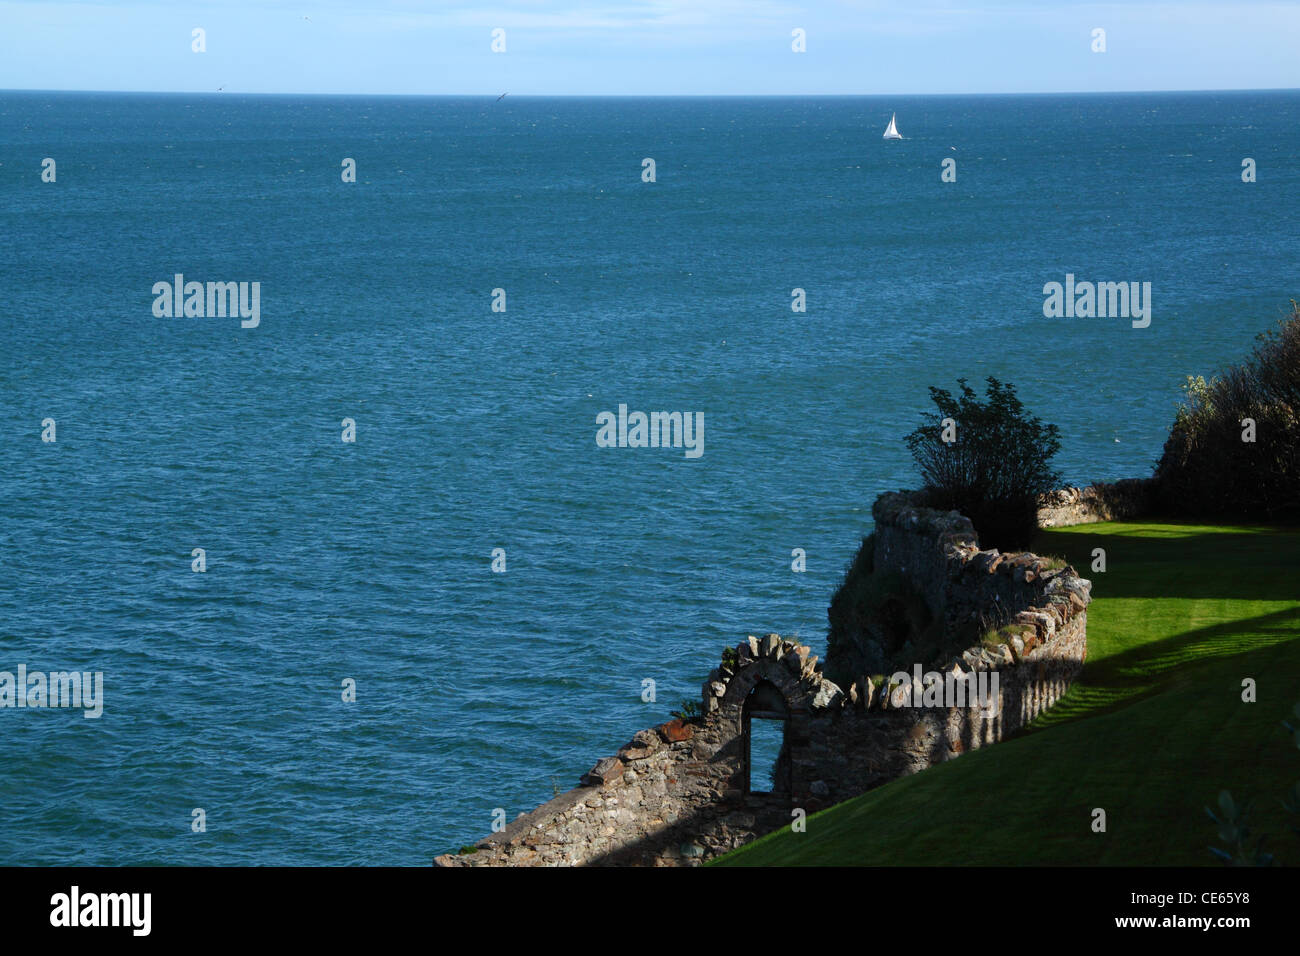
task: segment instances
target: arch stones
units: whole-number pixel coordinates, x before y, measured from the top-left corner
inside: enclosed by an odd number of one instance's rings
[[[768,634],[761,638],[751,637],[736,646],[731,654],[724,652],[723,664],[711,673],[703,688],[703,708],[706,716],[717,714],[721,720],[734,721],[738,733],[744,702],[757,684],[764,679],[774,685],[785,699],[791,718],[840,706],[845,698],[844,692],[835,684],[822,676],[817,656],[812,654],[810,648],[782,638],[776,634]]]

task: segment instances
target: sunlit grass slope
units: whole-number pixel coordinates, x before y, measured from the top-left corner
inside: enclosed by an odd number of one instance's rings
[[[1271,847],[1281,862],[1300,865],[1300,838],[1290,835],[1280,797],[1300,776],[1300,754],[1279,725],[1300,698],[1300,530],[1115,522],[1041,532],[1036,552],[1063,556],[1095,584],[1088,619],[1089,657],[1084,672],[1062,701],[1018,737],[902,779],[809,817],[806,833],[778,832],[714,861],[714,865],[1216,865],[1206,847],[1217,840],[1203,809],[1226,787],[1239,799],[1256,797],[1256,831],[1272,834]],[[1249,676],[1258,683],[1258,703],[1242,703],[1242,681]],[[1106,810],[1107,832],[1091,832],[1092,810]],[[1095,548],[1105,549],[1106,572],[1092,572]]]

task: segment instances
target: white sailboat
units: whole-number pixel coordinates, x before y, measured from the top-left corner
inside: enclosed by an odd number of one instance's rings
[[[888,140],[896,139],[900,140],[903,138],[896,127],[896,114],[892,114],[889,124],[883,135],[883,139]]]

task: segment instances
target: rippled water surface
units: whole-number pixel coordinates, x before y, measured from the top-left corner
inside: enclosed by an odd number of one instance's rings
[[[1063,429],[1062,471],[1071,483],[1146,473],[1157,456],[1183,379],[1242,355],[1296,293],[1300,96],[1288,94],[775,99],[467,99],[100,95],[0,93],[0,669],[102,671],[105,703],[98,721],[68,710],[0,709],[0,863],[419,864],[488,832],[494,807],[513,816],[536,805],[697,691],[722,646],[755,631],[794,634],[823,650],[826,603],[869,522],[874,495],[915,482],[902,440],[927,406],[927,386],[995,374],[1015,382],[1029,407]],[[1153,283],[1153,321],[1044,319],[1042,286],[1065,277]],[[595,447],[595,415],[618,408],[705,412],[705,453]],[[261,325],[249,330],[230,318],[154,318],[152,286],[179,273],[190,279],[261,282]],[[886,144],[880,134],[893,111],[907,140]],[[940,182],[942,159],[957,159],[957,183]],[[1258,182],[1240,182],[1242,158],[1257,161]],[[791,549],[806,549],[807,573],[791,573]],[[791,312],[791,289],[806,289],[808,312]],[[43,158],[57,160],[57,183],[40,182]],[[341,182],[342,158],[356,159],[358,182]],[[640,181],[644,157],[656,159],[657,183]],[[57,443],[41,442],[42,419],[57,421]],[[342,419],[357,422],[356,444],[340,441]],[[206,549],[207,572],[191,572],[192,549]],[[494,288],[507,290],[507,312],[490,311]],[[190,832],[193,809],[206,810],[207,832]],[[340,700],[345,678],[357,681],[357,703]],[[489,567],[496,547],[507,551],[506,574]],[[656,681],[657,703],[641,701],[644,679]]]

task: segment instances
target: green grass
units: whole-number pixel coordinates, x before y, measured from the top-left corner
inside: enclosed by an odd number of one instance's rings
[[[781,830],[715,860],[718,865],[1218,865],[1206,847],[1219,841],[1203,807],[1214,805],[1219,789],[1230,789],[1238,800],[1255,797],[1254,826],[1281,862],[1300,866],[1300,839],[1287,828],[1296,821],[1279,803],[1300,775],[1300,753],[1280,725],[1300,698],[1300,530],[1119,522],[1043,531],[1034,550],[1064,556],[1095,585],[1088,618],[1088,665],[1063,699],[1019,736],[874,790],[809,817],[805,834]],[[1095,806],[1107,810],[1107,833],[1093,833],[1089,826]],[[1242,679],[1257,681],[1258,703],[1242,703]],[[1105,548],[1107,572],[1092,573],[1092,549]]]

